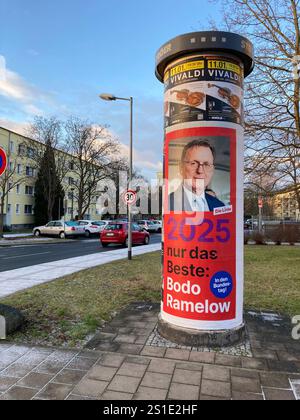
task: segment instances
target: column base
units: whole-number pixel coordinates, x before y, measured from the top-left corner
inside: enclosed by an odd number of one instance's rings
[[[238,327],[230,330],[202,331],[186,328],[176,326],[165,321],[164,321],[159,314],[158,325],[158,331],[160,335],[170,341],[180,345],[195,347],[228,347],[242,342],[245,338],[245,325],[244,323]]]

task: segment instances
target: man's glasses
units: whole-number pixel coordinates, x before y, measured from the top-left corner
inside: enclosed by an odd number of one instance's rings
[[[209,164],[211,163],[207,162],[202,163],[195,160],[193,161],[184,161],[184,164],[190,168],[190,169],[195,170],[199,170],[202,165],[202,167],[204,172],[211,172],[214,168],[214,164]]]

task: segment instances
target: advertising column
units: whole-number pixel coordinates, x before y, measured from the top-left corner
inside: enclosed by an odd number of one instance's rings
[[[163,245],[163,281],[161,311],[158,328],[161,335],[180,344],[191,345],[229,345],[242,339],[244,333],[243,308],[243,163],[244,156],[243,101],[244,78],[253,71],[253,45],[246,39],[238,35],[224,32],[198,32],[180,36],[166,43],[158,52],[156,58],[156,76],[165,85],[164,106],[165,136],[164,149],[164,222]]]

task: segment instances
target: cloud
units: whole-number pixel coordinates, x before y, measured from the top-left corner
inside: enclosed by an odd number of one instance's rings
[[[0,95],[13,102],[18,104],[22,111],[30,115],[35,114],[42,114],[43,105],[51,103],[52,101],[50,94],[42,92],[42,91],[22,78],[19,74],[7,68],[5,57],[0,55]]]
[[[4,118],[0,118],[0,127],[2,127],[15,132],[19,134],[27,136],[29,128],[29,123],[25,122],[17,122],[9,120]]]
[[[156,172],[161,171],[162,167],[162,162],[157,160],[154,152],[150,150],[145,149],[143,152],[139,151],[135,148],[133,148],[133,163],[134,167],[138,168],[142,171],[146,170],[149,171],[154,171]],[[129,156],[129,146],[121,142],[120,147],[120,148],[122,156],[130,157]]]

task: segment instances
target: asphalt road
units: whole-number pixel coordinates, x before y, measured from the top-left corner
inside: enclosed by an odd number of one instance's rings
[[[67,259],[96,253],[107,252],[120,248],[120,246],[112,245],[107,248],[103,248],[100,243],[99,239],[83,239],[81,240],[77,240],[59,243],[52,243],[32,245],[18,245],[10,247],[0,248],[0,272],[21,268],[34,265]],[[150,243],[152,244],[161,242],[161,234],[152,234]]]

